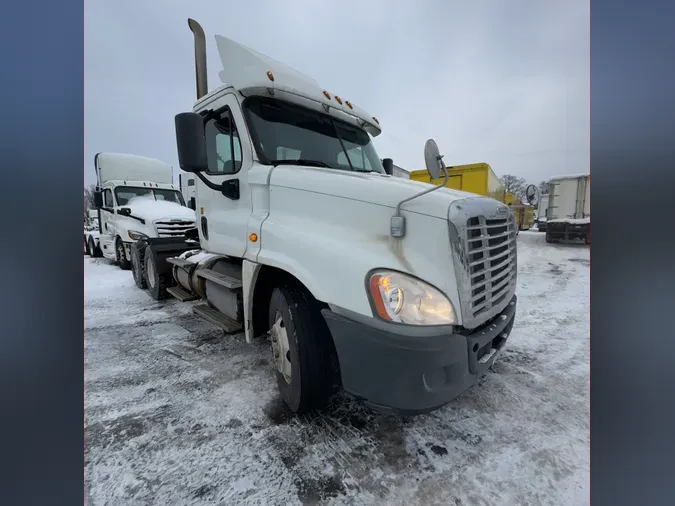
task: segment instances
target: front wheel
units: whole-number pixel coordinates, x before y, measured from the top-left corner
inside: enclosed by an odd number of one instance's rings
[[[294,283],[285,283],[273,290],[269,307],[269,331],[273,354],[278,387],[283,400],[294,413],[306,412],[323,407],[332,393],[333,373],[331,350],[332,339],[327,326],[320,313],[318,305],[311,295],[301,287]]]
[[[131,266],[132,273],[136,286],[141,289],[145,289],[147,286],[145,266],[145,260],[144,256],[145,252],[145,247],[139,243],[133,243],[130,249]]]
[[[119,266],[122,270],[129,270],[131,265],[129,261],[126,257],[126,254],[124,248],[124,244],[122,240],[118,238],[115,243],[116,253],[116,259]]]

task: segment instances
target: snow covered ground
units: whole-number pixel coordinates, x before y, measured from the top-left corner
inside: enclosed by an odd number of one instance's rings
[[[221,505],[251,504],[260,505],[330,504],[335,505],[580,505],[589,503],[589,248],[582,245],[545,244],[544,235],[533,230],[518,235],[519,272],[517,321],[504,354],[479,384],[443,409],[413,419],[378,415],[340,395],[324,414],[292,418],[279,401],[266,343],[247,345],[242,336],[229,337],[191,314],[190,305],[175,301],[157,302],[135,287],[131,274],[102,259],[85,258],[85,378],[86,442],[85,461],[86,505]]]

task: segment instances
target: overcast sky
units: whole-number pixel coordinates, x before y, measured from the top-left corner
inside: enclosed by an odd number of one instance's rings
[[[551,176],[589,171],[589,0],[407,0],[342,0],[338,2],[249,0],[245,2],[217,0],[184,1],[174,0],[93,0],[85,3],[85,184],[94,183],[93,157],[97,151],[125,152],[158,158],[172,164],[176,181],[178,172],[173,118],[176,113],[191,110],[195,97],[193,41],[186,19],[193,16],[206,31],[210,89],[219,85],[220,64],[213,36],[219,33],[291,66],[317,80],[321,86],[362,107],[379,119],[384,132],[374,140],[380,156],[394,158],[394,163],[408,170],[424,169],[423,148],[426,138],[435,137],[448,165],[487,161],[499,176],[510,172],[534,184]]]

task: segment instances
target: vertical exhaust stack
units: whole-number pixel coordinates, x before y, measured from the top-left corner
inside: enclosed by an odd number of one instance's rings
[[[206,47],[205,34],[203,29],[199,23],[193,19],[189,18],[188,23],[190,29],[193,33],[194,37],[195,55],[195,67],[196,81],[197,101],[208,93],[207,72],[207,66]]]

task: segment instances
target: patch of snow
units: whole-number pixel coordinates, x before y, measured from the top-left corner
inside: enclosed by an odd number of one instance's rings
[[[204,260],[217,257],[221,255],[218,255],[209,253],[204,251],[194,250],[190,250],[180,255],[180,258],[187,260],[194,263],[198,263]]]
[[[261,339],[247,345],[243,335],[224,336],[221,331],[191,313],[191,304],[170,300],[158,302],[136,287],[130,273],[103,259],[85,258],[85,473],[87,505],[111,504],[344,505],[477,504],[516,504],[585,505],[589,496],[589,248],[545,243],[545,234],[523,231],[518,236],[518,306],[514,328],[494,367],[478,384],[448,405],[427,415],[408,418],[378,414],[340,393],[324,411],[304,416],[290,416],[279,399],[268,343]]]
[[[589,224],[590,222],[590,216],[585,218],[576,219],[570,218],[552,219],[547,222],[549,223],[563,223],[579,225],[582,224]]]
[[[178,219],[196,221],[196,216],[195,211],[189,208],[173,202],[167,201],[156,200],[152,197],[144,197],[132,198],[124,207],[130,208],[133,215],[143,218],[150,221],[154,221],[162,219]]]

